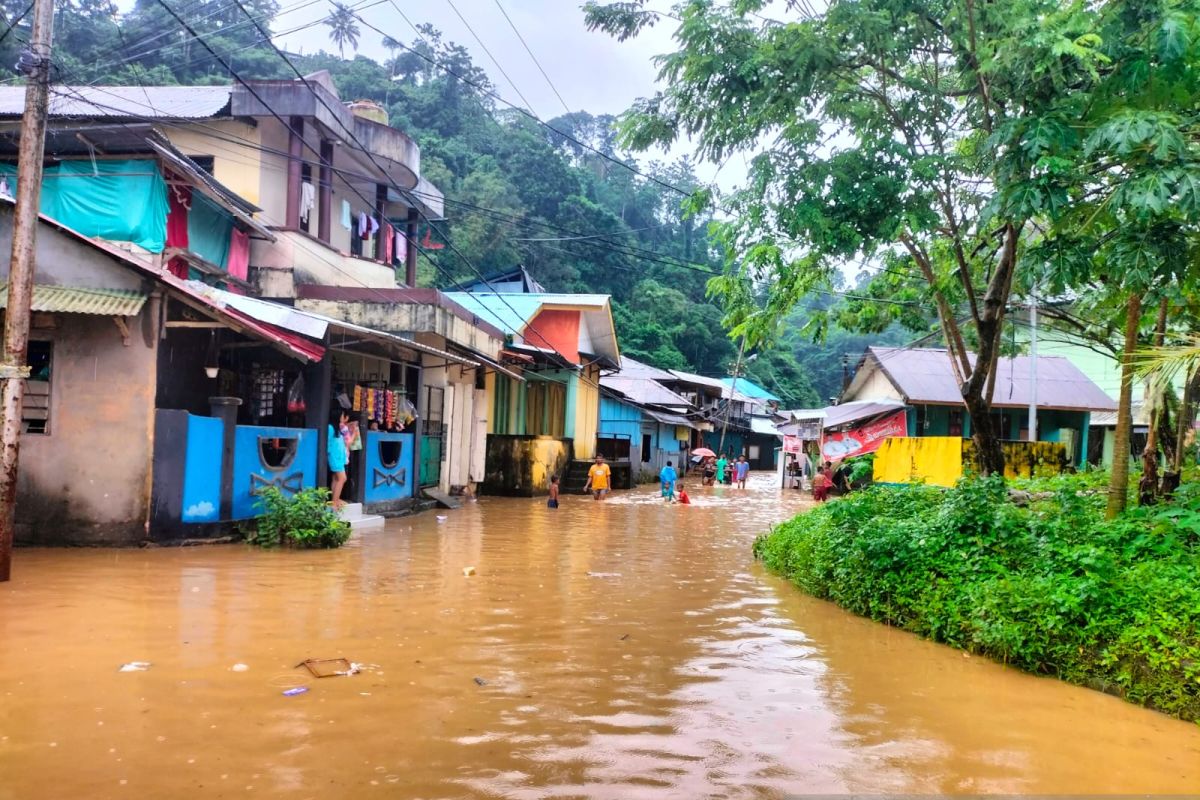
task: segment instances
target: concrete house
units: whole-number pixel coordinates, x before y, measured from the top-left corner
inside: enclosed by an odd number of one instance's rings
[[[471,484],[482,471],[481,447],[488,403],[480,399],[486,370],[502,369],[497,360],[501,338],[495,328],[479,327],[461,310],[447,317],[440,298],[409,295],[411,314],[373,329],[358,325],[352,312],[335,318],[302,309],[306,286],[383,292],[414,283],[418,220],[440,218],[441,194],[420,175],[420,149],[402,133],[383,124],[376,108],[352,108],[340,100],[327,73],[303,81],[267,81],[238,87],[55,87],[52,94],[47,150],[60,159],[47,167],[42,206],[48,220],[67,234],[127,258],[126,266],[172,286],[190,305],[168,306],[155,347],[158,361],[156,404],[148,419],[171,411],[243,427],[307,432],[277,435],[289,463],[312,458],[312,466],[288,475],[283,488],[324,483],[327,416],[335,403],[350,405],[364,432],[364,451],[353,454],[348,498],[382,511],[400,510],[415,502],[418,485],[447,489]],[[155,515],[151,527],[207,525],[246,516],[249,495],[229,508],[229,486],[217,486],[221,502],[197,502]],[[16,129],[22,108],[23,88],[0,88],[0,128]],[[0,149],[0,193],[15,189],[15,137]],[[189,417],[162,432],[191,440]],[[240,399],[231,410],[209,408],[210,396]],[[154,472],[158,495],[175,491]]]
[[[946,351],[941,349],[869,347],[863,355],[837,409],[856,402],[855,415],[838,423],[848,425],[870,417],[880,418],[903,408],[907,436],[943,436],[970,438],[970,422]],[[1116,403],[1068,359],[1058,356],[1039,356],[1037,367],[1038,440],[1065,444],[1073,464],[1081,465],[1087,457],[1091,413],[1115,411]],[[1032,396],[1029,357],[1002,357],[998,360],[992,414],[1003,440],[1022,441],[1029,437],[1026,429],[1028,409]]]
[[[497,371],[484,378],[492,405],[488,420],[487,461],[483,492],[526,495],[546,491],[551,474],[567,475],[563,488],[569,488],[596,452],[600,413],[600,379],[603,371],[616,369],[621,361],[608,295],[498,292],[449,292],[446,296],[480,321],[497,326],[507,338],[501,355],[510,365],[519,365],[524,383]]]

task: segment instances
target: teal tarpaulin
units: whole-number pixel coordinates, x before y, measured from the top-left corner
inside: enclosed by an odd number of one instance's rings
[[[62,161],[45,169],[40,206],[41,212],[72,229],[85,235],[121,241],[129,241],[150,252],[159,253],[165,248],[168,207],[167,188],[156,162],[145,160]],[[1,164],[0,174],[7,176],[12,190],[17,190],[15,165]]]
[[[233,218],[229,213],[197,191],[192,192],[192,205],[188,215],[188,250],[226,271],[233,227]]]

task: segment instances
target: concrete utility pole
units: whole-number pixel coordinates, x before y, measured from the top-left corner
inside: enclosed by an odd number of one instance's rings
[[[16,198],[2,359],[0,363],[0,548],[0,583],[10,579],[18,472],[19,441],[21,432],[23,395],[28,374],[27,357],[31,299],[34,281],[36,248],[35,241],[39,213],[48,104],[54,0],[35,0],[31,39],[28,49],[21,57],[17,67],[27,75],[25,105],[20,133]]]
[[[1035,294],[1031,294],[1030,317],[1031,336],[1030,363],[1030,399],[1027,425],[1029,442],[1038,442],[1038,431],[1037,408],[1038,403],[1037,334],[1037,300]]]
[[[724,454],[724,444],[733,402],[733,396],[736,392],[736,387],[737,381],[742,372],[743,361],[743,357],[745,346],[745,336],[743,336],[739,348],[737,360],[733,373],[733,378],[730,389],[731,395],[729,402],[726,407],[718,451],[718,455]]]

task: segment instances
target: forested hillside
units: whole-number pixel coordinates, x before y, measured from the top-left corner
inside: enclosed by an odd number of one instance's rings
[[[391,123],[409,133],[422,147],[422,173],[445,192],[446,220],[422,235],[432,244],[422,255],[420,282],[443,287],[522,264],[550,291],[611,293],[623,353],[664,368],[678,368],[716,376],[729,374],[737,348],[721,325],[722,310],[707,299],[706,281],[721,270],[720,254],[708,237],[706,216],[685,216],[680,203],[699,181],[686,158],[670,163],[637,161],[617,145],[613,117],[578,111],[541,123],[499,102],[486,71],[473,63],[467,51],[426,25],[391,38],[372,26],[372,14],[343,8],[317,26],[330,33],[330,47],[347,54],[287,55],[301,71],[329,70],[345,100],[374,100],[387,110]],[[110,3],[86,0],[62,8],[56,20],[55,60],[62,83],[161,84],[227,83],[232,77],[212,55],[184,33],[157,0],[139,0],[131,12],[121,16]],[[171,6],[244,78],[285,78],[295,76],[283,58],[262,36],[248,14],[277,34],[313,18],[262,0],[209,0]],[[821,404],[840,388],[842,353],[860,353],[865,340],[834,329],[824,345],[798,334],[813,305],[794,316],[779,344],[747,364],[748,376],[776,389],[791,407]],[[0,44],[0,58],[14,64],[28,34],[24,0],[2,0],[6,33]],[[368,36],[381,40],[392,56],[383,63],[353,54],[359,41]]]

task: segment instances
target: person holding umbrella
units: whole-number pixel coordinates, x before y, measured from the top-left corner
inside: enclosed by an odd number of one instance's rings
[[[699,456],[702,460],[703,478],[702,485],[712,485],[716,474],[714,465],[715,453],[710,449],[701,447],[692,451],[693,458]]]

